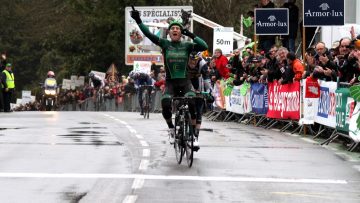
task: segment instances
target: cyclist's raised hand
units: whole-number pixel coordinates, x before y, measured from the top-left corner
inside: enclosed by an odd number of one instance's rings
[[[197,36],[191,32],[187,29],[183,28],[185,29],[181,29],[183,30],[181,31],[183,35],[187,36],[193,39]]]
[[[131,16],[136,22],[138,24],[142,23],[142,21],[140,17],[140,13],[137,9],[136,11],[133,5],[132,7],[132,11],[130,11]]]

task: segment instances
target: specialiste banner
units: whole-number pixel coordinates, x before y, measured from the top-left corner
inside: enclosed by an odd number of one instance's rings
[[[279,85],[276,80],[275,82],[268,83],[268,92],[269,96],[268,101],[269,106],[267,114],[267,117],[272,118],[280,119],[284,119],[299,120],[300,118],[300,82],[296,82],[288,84],[283,85]]]

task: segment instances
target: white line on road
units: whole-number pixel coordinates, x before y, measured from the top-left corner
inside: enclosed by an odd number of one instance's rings
[[[137,195],[127,195],[123,201],[122,203],[135,203],[137,199]]]
[[[143,179],[135,179],[133,182],[132,189],[141,189],[143,187],[145,180]]]
[[[144,147],[149,147],[149,145],[146,141],[142,140],[140,140],[140,144]]]
[[[92,178],[115,179],[133,179],[156,180],[177,180],[200,181],[209,181],[232,182],[259,182],[282,183],[307,183],[312,184],[348,184],[347,180],[325,179],[302,179],[280,178],[272,178],[250,177],[227,177],[205,176],[177,176],[155,175],[133,174],[91,174],[69,173],[62,173],[58,174],[50,173],[0,173],[0,178],[80,178],[86,178],[90,179]]]
[[[150,149],[143,149],[143,157],[149,157],[150,155]]]
[[[144,137],[142,135],[138,134],[134,135],[139,139],[144,139]]]
[[[126,125],[126,126],[131,133],[136,133],[136,130],[129,125]]]
[[[139,170],[146,171],[148,167],[149,163],[149,160],[141,160],[139,168]]]
[[[354,165],[353,168],[358,170],[360,173],[360,165]]]
[[[301,138],[301,140],[305,140],[303,141],[314,144],[318,144],[319,143],[313,140],[314,139],[305,138]]]

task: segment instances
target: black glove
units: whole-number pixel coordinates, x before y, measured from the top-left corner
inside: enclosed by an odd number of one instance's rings
[[[182,32],[182,34],[189,37],[193,39],[197,36],[196,35],[192,33],[187,29],[183,29]]]
[[[131,17],[135,20],[137,24],[141,24],[142,22],[141,17],[140,19],[140,14],[138,10],[132,10],[131,12],[130,10]]]

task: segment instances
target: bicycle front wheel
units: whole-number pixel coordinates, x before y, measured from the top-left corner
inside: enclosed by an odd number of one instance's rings
[[[192,166],[193,160],[193,146],[194,142],[193,131],[191,121],[191,117],[189,112],[188,114],[187,112],[186,117],[184,124],[185,145],[185,149],[187,164],[189,168]]]
[[[174,146],[176,159],[178,164],[181,164],[183,155],[184,155],[184,148],[182,143],[183,141],[183,135],[181,133],[184,131],[180,129],[183,127],[180,124],[179,118],[177,117],[175,117],[175,139]]]

